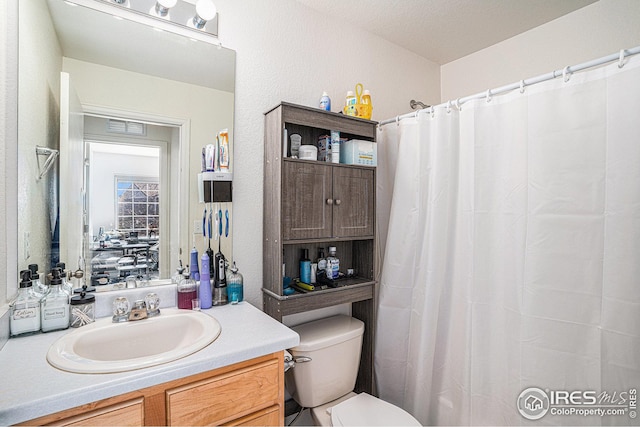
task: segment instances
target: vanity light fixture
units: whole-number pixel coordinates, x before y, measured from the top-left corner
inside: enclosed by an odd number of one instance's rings
[[[212,0],[196,0],[195,5],[191,2],[183,0],[63,0],[66,2],[110,14],[115,17],[136,22],[177,34],[220,46],[218,38],[218,17],[216,7]]]
[[[202,29],[206,24],[209,21],[216,17],[217,11],[216,7],[212,0],[198,0],[196,3],[196,13],[192,20],[194,27],[198,29]]]

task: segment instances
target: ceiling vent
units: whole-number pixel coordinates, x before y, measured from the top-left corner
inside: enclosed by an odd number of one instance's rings
[[[107,122],[107,132],[124,134],[140,136],[146,136],[146,126],[144,123],[128,121],[120,120],[109,119]]]

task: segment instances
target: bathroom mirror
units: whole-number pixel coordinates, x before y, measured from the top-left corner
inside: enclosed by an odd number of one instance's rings
[[[153,278],[169,279],[179,260],[188,265],[190,250],[195,243],[201,254],[206,242],[196,224],[202,223],[204,205],[198,202],[197,174],[200,170],[202,146],[214,142],[219,130],[228,129],[232,154],[235,74],[235,52],[204,40],[157,29],[84,6],[95,0],[82,0],[78,6],[62,0],[19,0],[18,185],[18,269],[26,269],[29,264],[38,264],[41,273],[49,270],[58,260],[66,262],[68,270],[75,270],[83,260],[88,274],[101,258],[111,258],[112,267],[119,267],[131,253],[143,258],[133,262],[137,273],[154,272]],[[232,236],[230,232],[219,241],[227,260],[232,258]],[[110,257],[105,257],[100,246],[115,249]],[[232,213],[230,203],[214,209]],[[47,168],[49,153],[58,153]],[[137,216],[144,208],[144,217],[132,217],[134,209]],[[94,187],[97,181],[104,181],[106,186]],[[149,169],[152,156],[157,164]],[[134,164],[127,170],[125,164]]]

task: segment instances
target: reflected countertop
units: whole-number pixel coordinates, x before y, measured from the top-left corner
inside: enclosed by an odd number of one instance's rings
[[[3,379],[0,394],[0,425],[10,425],[99,400],[211,370],[296,346],[299,342],[299,337],[295,332],[278,322],[247,302],[213,308],[202,311],[218,319],[223,331],[216,341],[196,353],[175,361],[143,369],[120,373],[104,374],[81,374],[65,372],[52,367],[46,360],[46,354],[49,348],[57,339],[73,330],[58,331],[10,339],[0,352],[0,375]]]

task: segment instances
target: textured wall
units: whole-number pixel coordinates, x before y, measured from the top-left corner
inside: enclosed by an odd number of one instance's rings
[[[441,97],[444,101],[483,92],[489,89],[508,84],[597,58],[628,48],[640,45],[640,0],[601,0],[590,5],[502,42],[442,66],[441,71],[442,88]]]
[[[373,120],[379,120],[410,111],[409,100],[417,98],[430,103],[439,102],[439,66],[367,32],[349,27],[343,22],[334,18],[326,18],[315,11],[291,0],[216,0],[220,18],[220,38],[224,46],[237,50],[236,79],[236,96],[234,194],[234,256],[244,277],[246,299],[261,308],[262,266],[262,228],[263,210],[263,114],[281,101],[316,106],[324,89],[329,92],[334,112],[342,106],[346,92],[360,82],[373,93]]]

